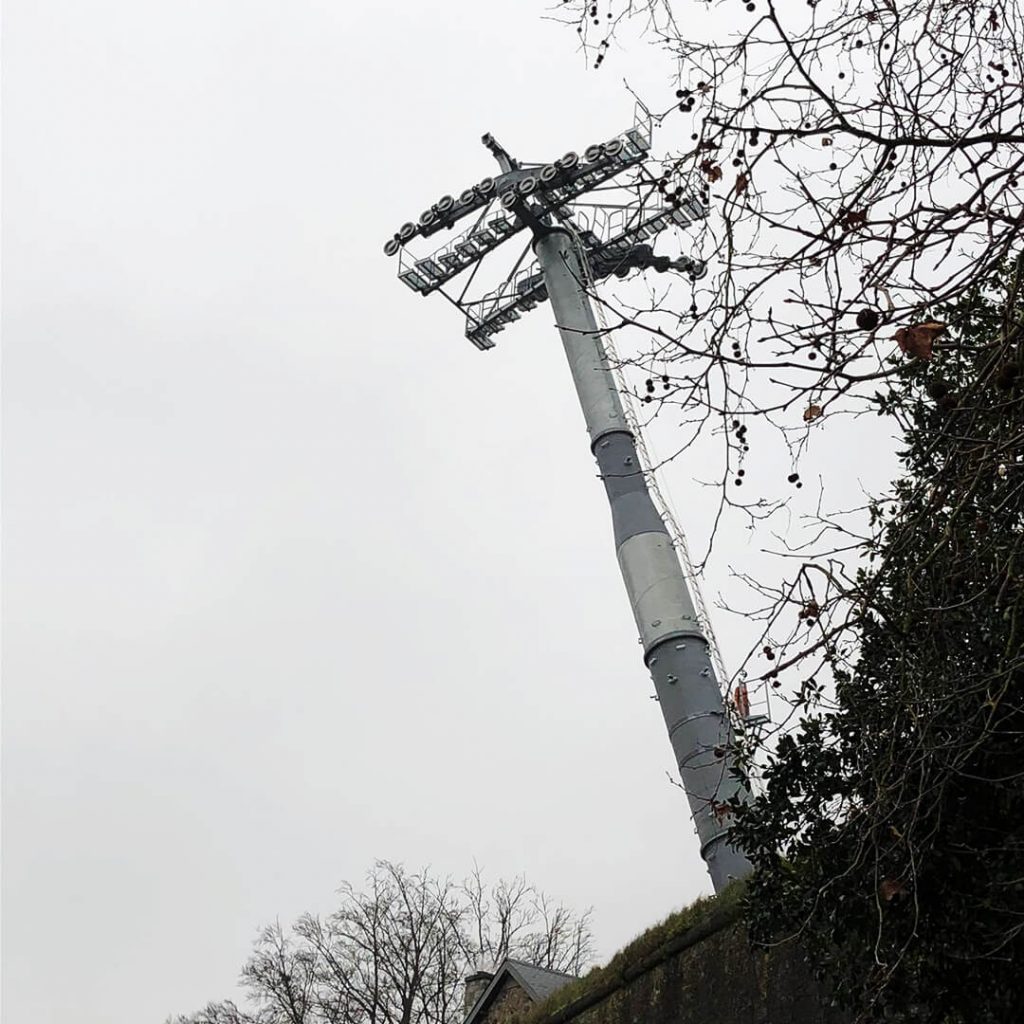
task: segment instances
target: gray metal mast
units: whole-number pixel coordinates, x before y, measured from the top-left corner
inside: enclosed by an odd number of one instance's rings
[[[746,857],[730,844],[724,803],[739,792],[738,783],[728,774],[726,753],[731,741],[730,727],[707,641],[699,624],[687,581],[666,527],[653,504],[601,341],[574,241],[568,231],[555,229],[537,239],[535,246],[590,437],[591,444],[610,503],[618,561],[655,688],[711,878],[716,892],[751,869]]]
[[[698,277],[704,268],[694,260],[658,258],[641,242],[669,223],[689,223],[704,211],[696,199],[643,209],[643,201],[620,235],[603,241],[572,209],[570,201],[630,166],[641,169],[648,138],[636,128],[608,144],[588,149],[583,167],[574,153],[538,170],[518,165],[488,134],[483,140],[497,158],[503,175],[461,195],[460,204],[496,193],[506,212],[513,214],[512,229],[529,228],[538,265],[529,272],[519,272],[520,258],[504,285],[481,300],[453,299],[468,315],[467,333],[481,348],[507,321],[549,297],[610,505],[618,559],[643,649],[715,891],[751,871],[746,857],[729,842],[729,802],[746,796],[742,785],[732,772],[732,729],[707,637],[699,619],[688,582],[666,525],[651,498],[633,431],[628,423],[588,293],[588,280],[613,272],[622,276],[631,269],[679,269]],[[403,281],[425,294],[439,289],[457,267],[447,254],[493,248],[487,233],[514,233],[487,219],[484,212],[473,229],[446,250],[399,271]],[[453,222],[454,197],[445,197],[422,216],[416,233],[429,233],[446,207]],[[405,244],[411,225],[406,225],[385,248],[393,252]],[[485,246],[473,241],[483,231]],[[428,286],[411,283],[409,273]]]

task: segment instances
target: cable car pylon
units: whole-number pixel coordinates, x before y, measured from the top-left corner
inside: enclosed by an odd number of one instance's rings
[[[702,261],[686,257],[656,257],[651,242],[670,225],[684,227],[706,216],[706,207],[697,195],[667,190],[645,167],[650,141],[650,124],[640,124],[605,144],[588,147],[582,160],[572,152],[549,164],[524,164],[515,159],[489,134],[482,140],[498,161],[500,173],[455,197],[443,196],[414,223],[405,224],[385,246],[388,255],[399,255],[399,279],[423,295],[439,290],[467,315],[466,336],[482,350],[494,347],[493,335],[544,300],[550,302],[610,506],[617,557],[643,649],[643,658],[653,681],[707,867],[716,892],[752,870],[748,859],[730,840],[731,805],[746,798],[747,790],[736,763],[732,722],[721,689],[727,684],[714,656],[706,615],[690,583],[692,568],[681,563],[666,507],[653,499],[635,420],[627,412],[590,296],[595,279],[639,270],[678,271],[697,279],[707,271]],[[485,258],[511,238],[525,234],[529,241],[498,287],[474,296],[473,287]],[[431,254],[415,260],[406,249],[409,241],[435,233],[473,215],[473,226]],[[630,203],[580,203],[583,196],[626,174]],[[462,276],[461,291],[451,287]]]

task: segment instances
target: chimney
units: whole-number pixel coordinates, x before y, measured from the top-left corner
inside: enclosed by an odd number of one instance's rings
[[[477,971],[466,977],[464,985],[464,1017],[467,1017],[493,978],[493,974],[486,971]]]

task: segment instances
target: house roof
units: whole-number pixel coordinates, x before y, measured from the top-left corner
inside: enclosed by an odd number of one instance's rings
[[[536,1002],[540,1002],[571,982],[577,980],[576,976],[562,972],[557,972],[542,968],[519,961],[509,959],[505,961],[508,966],[510,972]]]
[[[473,1024],[480,1017],[495,995],[505,978],[510,976],[518,983],[534,1002],[542,1002],[555,992],[577,979],[574,975],[545,969],[520,961],[506,958],[495,972],[493,977],[466,1016],[464,1024]]]

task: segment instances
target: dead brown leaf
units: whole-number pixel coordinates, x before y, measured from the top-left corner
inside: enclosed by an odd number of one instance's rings
[[[803,414],[803,418],[804,422],[809,423],[813,421],[822,415],[823,411],[822,406],[815,404],[810,404]]]
[[[944,333],[946,329],[945,324],[938,322],[926,322],[919,324],[898,329],[893,337],[897,342],[902,352],[913,357],[926,361],[932,358],[934,341]]]
[[[710,182],[715,182],[721,179],[723,173],[721,167],[716,164],[710,159],[706,159],[700,165],[700,170],[703,172]]]
[[[712,801],[711,806],[712,812],[719,823],[727,821],[731,814],[731,810],[725,802]]]
[[[885,902],[890,902],[897,896],[905,891],[905,886],[903,882],[893,879],[884,879],[879,886],[879,894]]]

